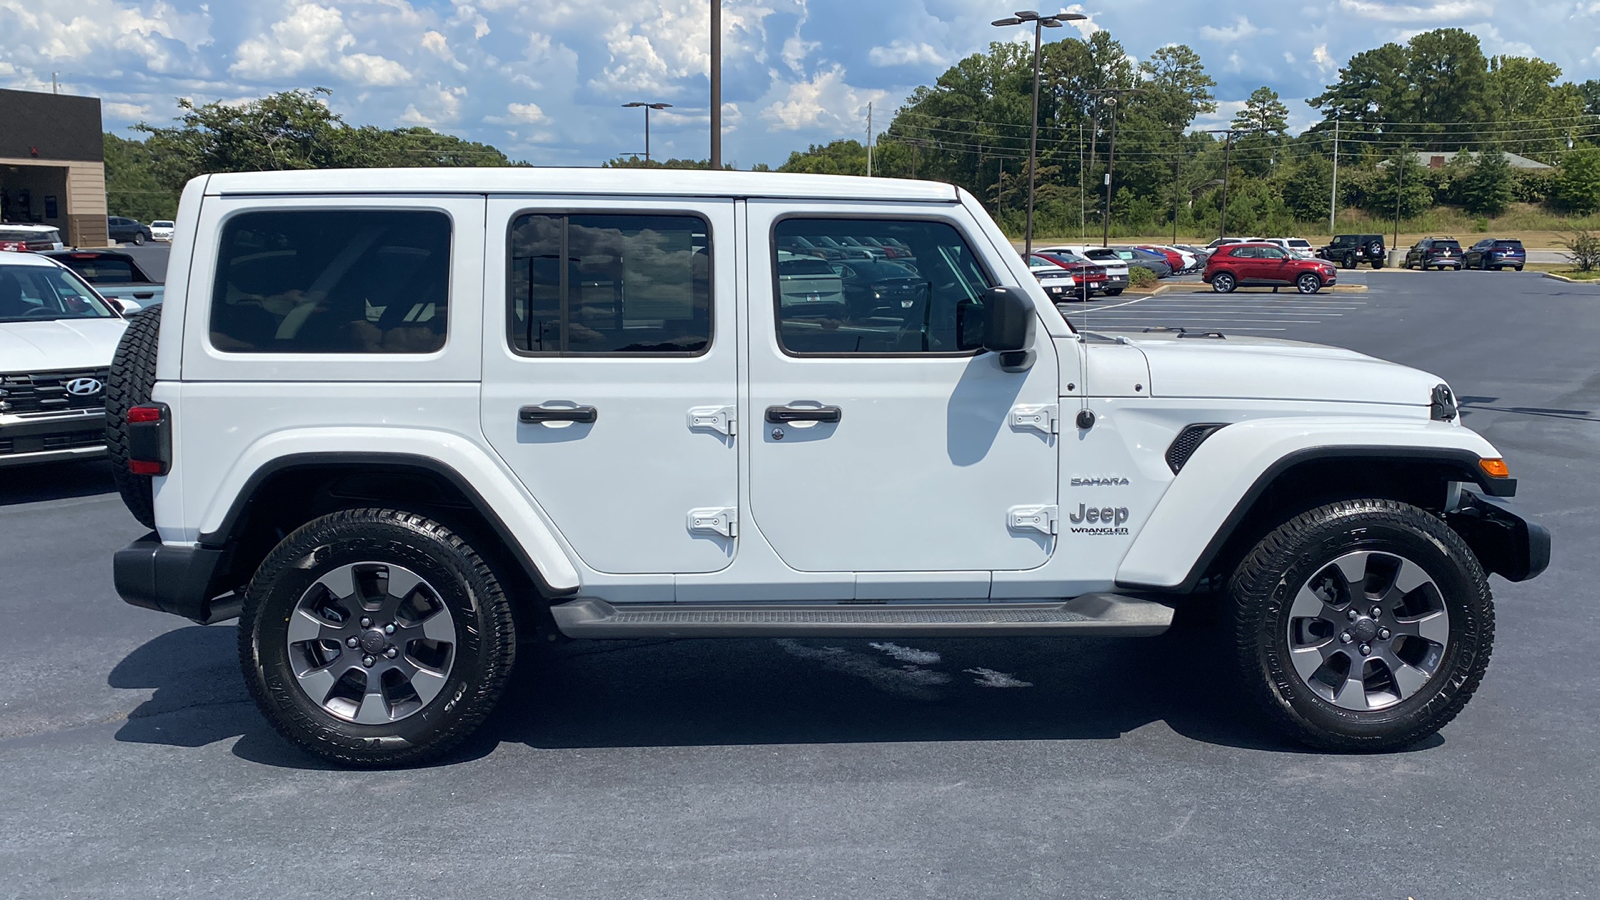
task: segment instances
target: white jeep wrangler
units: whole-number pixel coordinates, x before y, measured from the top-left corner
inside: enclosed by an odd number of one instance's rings
[[[1459,422],[1454,396],[1436,377],[1343,350],[1228,335],[1076,333],[974,198],[944,183],[740,173],[451,169],[230,174],[198,178],[183,192],[164,307],[135,316],[111,369],[111,442],[127,504],[154,532],[115,555],[115,585],[128,602],[209,623],[238,616],[243,675],[267,719],[300,747],[347,765],[403,765],[439,755],[479,725],[503,691],[521,632],[576,638],[803,636],[1157,635],[1188,609],[1223,608],[1248,688],[1292,735],[1319,748],[1393,749],[1434,733],[1462,709],[1486,669],[1495,621],[1486,573],[1526,580],[1548,565],[1549,534],[1504,506],[1515,485],[1495,448]],[[885,248],[885,258],[832,260],[838,292],[788,290],[777,261],[848,238]]]

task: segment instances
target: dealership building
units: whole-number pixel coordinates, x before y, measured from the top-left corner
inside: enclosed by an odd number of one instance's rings
[[[35,223],[57,227],[67,244],[73,246],[104,246],[108,244],[107,207],[100,100],[96,98],[0,89],[0,221],[11,223]]]

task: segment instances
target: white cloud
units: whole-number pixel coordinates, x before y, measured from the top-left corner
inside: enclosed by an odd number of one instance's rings
[[[10,58],[50,65],[93,60],[101,68],[129,62],[157,74],[196,74],[196,66],[203,72],[194,52],[212,43],[211,20],[207,7],[201,6],[198,12],[183,13],[164,0],[149,4],[147,13],[116,0],[77,0],[69,4],[34,3],[27,0],[0,0],[0,24],[8,35],[2,52]]]
[[[1312,58],[1318,68],[1324,75],[1330,74],[1338,67],[1328,50],[1327,44],[1323,43],[1313,49]]]
[[[462,101],[466,98],[468,93],[465,87],[446,87],[437,83],[418,92],[417,100],[422,103],[421,109],[416,102],[409,103],[399,118],[403,124],[424,126],[431,128],[453,123],[460,119]]]
[[[1495,4],[1486,0],[1441,0],[1426,6],[1380,3],[1373,0],[1339,0],[1339,6],[1345,13],[1377,21],[1400,23],[1431,23],[1471,17],[1487,17],[1495,14]]]
[[[902,39],[896,39],[887,46],[875,46],[869,52],[869,59],[874,66],[920,65],[931,66],[944,66],[946,62],[944,55],[926,42],[915,43]]]
[[[1211,40],[1225,43],[1236,42],[1255,35],[1271,33],[1271,29],[1262,29],[1252,24],[1246,16],[1242,15],[1235,17],[1235,25],[1220,28],[1208,25],[1201,26],[1199,30],[1202,37]]]
[[[346,53],[357,41],[347,26],[340,10],[300,0],[288,15],[271,26],[270,33],[244,41],[238,48],[236,61],[229,68],[230,73],[246,78],[267,81],[278,81],[307,72],[332,72],[359,85],[390,86],[410,81],[410,72],[405,66],[383,56],[360,52]]]
[[[506,115],[486,117],[484,121],[495,124],[540,124],[549,122],[549,118],[537,104],[531,103],[509,103],[506,108]]]
[[[140,121],[147,120],[151,115],[151,106],[145,105],[112,101],[102,101],[102,108],[103,114],[118,120],[127,121]]]
[[[1292,65],[1297,62],[1295,55],[1289,51],[1284,51],[1283,56],[1286,62]]]
[[[845,81],[845,69],[835,63],[830,69],[819,72],[809,80],[785,85],[782,98],[762,110],[762,118],[778,129],[795,130],[806,128],[821,128],[856,131],[860,119],[863,129],[866,105],[888,96],[886,91],[855,88]]]

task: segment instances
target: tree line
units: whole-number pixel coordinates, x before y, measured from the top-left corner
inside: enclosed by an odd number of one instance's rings
[[[1414,217],[1443,204],[1483,217],[1499,216],[1514,204],[1535,204],[1555,215],[1587,216],[1600,211],[1600,81],[1562,82],[1560,66],[1532,57],[1485,56],[1475,35],[1446,27],[1352,56],[1325,91],[1307,101],[1321,119],[1297,137],[1288,134],[1289,109],[1270,86],[1256,89],[1224,129],[1196,129],[1195,122],[1218,108],[1200,53],[1185,44],[1167,45],[1136,63],[1109,31],[1044,45],[1041,55],[1037,216],[1041,232],[1099,231],[1108,212],[1113,230],[1123,233],[1218,231],[1225,184],[1229,231],[1290,233],[1301,223],[1326,223],[1337,164],[1338,207],[1378,217]],[[110,212],[144,219],[172,217],[182,184],[199,173],[274,169],[391,166],[517,165],[496,148],[419,128],[382,129],[348,124],[326,106],[326,88],[284,92],[244,104],[180,102],[181,115],[171,126],[136,125],[142,140],[105,136]],[[944,180],[974,193],[1008,229],[1019,230],[1026,201],[1033,72],[1031,47],[997,41],[913,92],[871,148],[873,175]],[[865,175],[869,148],[848,138],[793,152],[778,171]],[[651,161],[619,157],[604,165],[703,168],[705,160]],[[1439,167],[1419,165],[1416,153],[1462,151]],[[1547,163],[1551,170],[1513,168],[1507,152]]]

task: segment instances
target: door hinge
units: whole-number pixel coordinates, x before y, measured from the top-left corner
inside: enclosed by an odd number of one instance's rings
[[[688,412],[688,425],[691,430],[708,430],[730,436],[736,435],[735,409],[731,406],[713,407],[692,407]]]
[[[1010,423],[1013,428],[1037,430],[1047,435],[1059,433],[1059,407],[1055,404],[1046,404],[1042,405],[1018,405],[1011,410]]]
[[[737,509],[730,507],[702,508],[689,511],[687,518],[688,531],[697,534],[714,534],[730,538],[737,537]]]
[[[1010,529],[1018,531],[1033,530],[1049,535],[1057,534],[1058,507],[1054,505],[1046,506],[1018,506],[1008,509],[1008,525]]]

